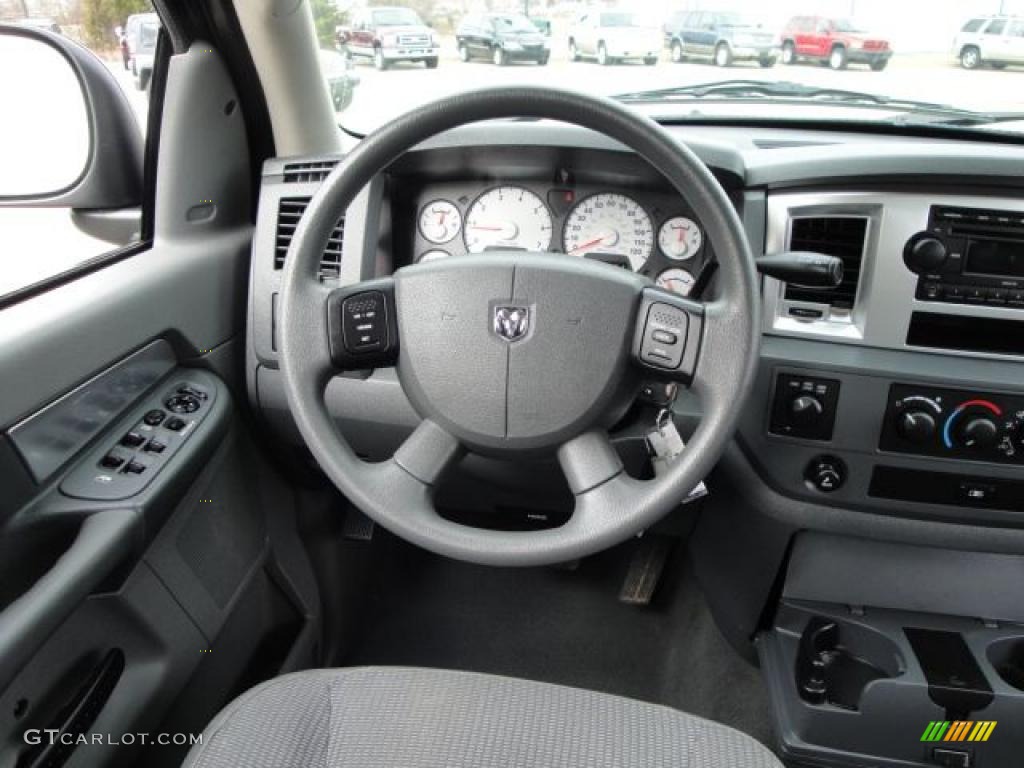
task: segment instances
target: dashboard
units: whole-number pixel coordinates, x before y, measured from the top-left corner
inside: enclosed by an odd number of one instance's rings
[[[897,537],[947,536],[935,522],[972,528],[1024,528],[1024,278],[1019,255],[1024,242],[1024,149],[1012,145],[807,130],[690,127],[670,129],[714,172],[741,219],[754,254],[799,250],[827,252],[844,260],[844,283],[824,294],[765,278],[760,308],[764,333],[754,394],[744,408],[734,448],[719,465],[734,485],[796,527]],[[325,254],[323,279],[343,284],[390,274],[406,265],[517,248],[598,259],[638,272],[680,294],[715,289],[707,267],[718,257],[689,205],[645,161],[612,140],[581,129],[539,121],[509,121],[463,127],[428,142],[400,158],[352,203]],[[281,265],[298,215],[338,157],[277,158],[265,164],[253,256],[248,347],[250,397],[276,434],[298,443],[277,370],[276,317]],[[391,369],[340,376],[328,384],[327,405],[360,454],[372,460],[386,457],[419,421]],[[642,437],[659,393],[619,425],[617,446],[642,458]],[[698,400],[683,391],[673,407],[683,428],[701,415]]]

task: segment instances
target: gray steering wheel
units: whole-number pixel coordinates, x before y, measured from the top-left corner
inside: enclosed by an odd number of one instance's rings
[[[722,187],[696,156],[653,121],[606,99],[543,87],[511,87],[465,92],[418,108],[367,137],[339,163],[309,203],[285,260],[280,309],[280,365],[290,409],[300,432],[325,473],[360,510],[397,535],[441,555],[484,564],[524,566],[567,561],[625,541],[670,512],[713,467],[730,440],[752,384],[760,335],[755,266],[740,222]],[[335,223],[364,186],[405,152],[440,132],[473,122],[512,117],[543,118],[575,124],[612,137],[647,160],[683,195],[703,224],[718,258],[716,298],[701,304],[658,289],[646,278],[598,261],[552,253],[492,252],[406,267],[387,278],[331,289],[318,279],[319,262]],[[576,500],[573,515],[563,526],[539,531],[505,532],[468,527],[441,518],[433,505],[433,490],[443,472],[467,450],[503,458],[555,453]],[[339,371],[395,365],[404,392],[423,420],[389,461],[371,464],[358,458],[336,427],[325,405],[325,386]],[[691,387],[700,399],[702,419],[686,448],[666,472],[649,481],[627,476],[607,432],[629,407],[643,378],[664,378]]]

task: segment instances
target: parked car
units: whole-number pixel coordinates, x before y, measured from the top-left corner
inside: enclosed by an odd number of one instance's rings
[[[772,67],[779,57],[778,36],[738,14],[703,11],[674,13],[664,27],[665,42],[671,53],[671,60],[678,63],[690,58],[706,58],[723,67],[728,66],[735,61],[758,61],[762,67]]]
[[[851,63],[867,64],[874,71],[884,70],[893,53],[890,43],[884,38],[867,33],[846,19],[817,16],[798,16],[790,20],[782,34],[782,61],[786,64],[794,64],[801,60],[825,62],[834,70],[844,69]]]
[[[549,19],[534,17],[528,17],[532,24],[543,34],[549,38],[552,34],[552,23]]]
[[[134,14],[128,17],[124,30],[124,34],[128,49],[129,67],[134,79],[135,87],[139,90],[144,90],[148,87],[152,73],[157,41],[160,29],[160,20],[156,13]]]
[[[987,64],[995,68],[1002,68],[1009,64],[1024,64],[1024,17],[996,16],[974,17],[966,22],[954,40],[953,53],[964,69],[975,69]]]
[[[465,17],[456,29],[456,43],[460,59],[465,62],[475,58],[487,58],[500,67],[515,61],[533,61],[540,65],[547,65],[550,55],[550,42],[525,14],[473,14]]]
[[[628,10],[594,8],[584,11],[578,15],[570,29],[568,43],[570,60],[575,61],[585,58],[593,58],[603,65],[629,59],[638,59],[649,65],[656,64],[662,44],[660,32],[655,26],[647,23],[639,13]]]
[[[327,84],[335,111],[340,112],[351,104],[355,88],[360,81],[359,75],[352,70],[351,63],[348,56],[335,50],[321,49],[319,53],[322,72]]]
[[[434,32],[413,9],[403,7],[374,6],[355,12],[351,28],[341,30],[339,42],[350,56],[370,59],[378,70],[384,70],[393,63],[400,61],[423,62],[427,68],[437,68],[439,59],[439,40]]]

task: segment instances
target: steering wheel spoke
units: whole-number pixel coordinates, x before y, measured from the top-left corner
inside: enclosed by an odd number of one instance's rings
[[[464,449],[456,438],[436,423],[428,419],[420,424],[398,449],[393,457],[393,462],[426,486],[434,486],[445,470],[464,454]]]
[[[705,305],[659,288],[647,287],[643,290],[636,320],[632,353],[634,361],[647,373],[689,385],[697,371],[705,325]]]
[[[391,278],[383,278],[334,289],[327,299],[328,337],[332,363],[340,371],[394,366],[397,360],[399,344],[394,282]]]
[[[624,467],[606,432],[600,431],[590,431],[568,441],[559,448],[557,455],[560,466],[574,495],[580,496],[624,473]]]

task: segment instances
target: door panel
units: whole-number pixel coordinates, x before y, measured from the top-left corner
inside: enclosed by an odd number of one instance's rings
[[[209,44],[200,43],[169,61],[157,159],[153,241],[139,252],[0,311],[0,488],[0,693],[0,766],[45,764],[55,756],[47,743],[26,742],[26,733],[48,728],[112,736],[113,740],[76,747],[66,765],[94,766],[134,764],[178,764],[188,748],[120,744],[119,734],[199,729],[227,699],[265,676],[315,663],[319,638],[319,600],[308,562],[295,533],[295,500],[287,484],[259,455],[231,395],[246,390],[242,349],[252,226],[249,156],[242,110],[226,69]],[[186,387],[198,405],[169,404]],[[155,409],[164,413],[159,425],[145,419]]]

